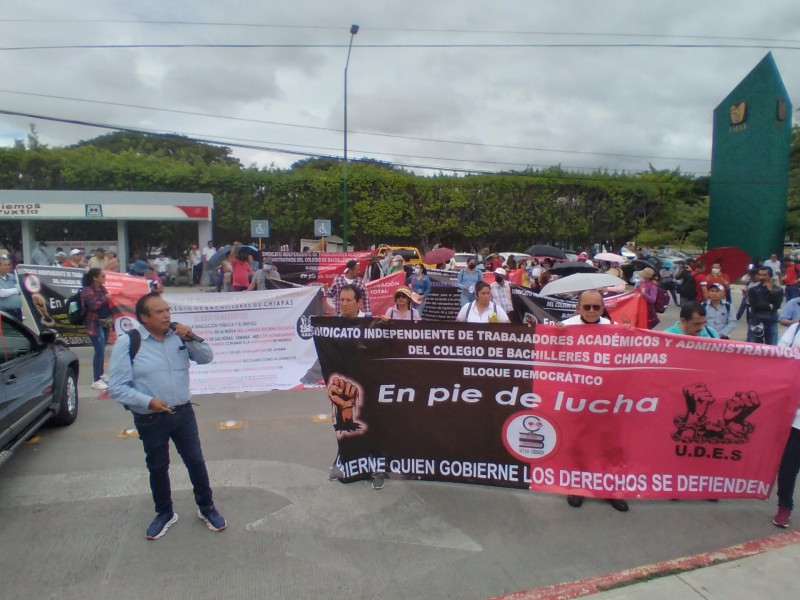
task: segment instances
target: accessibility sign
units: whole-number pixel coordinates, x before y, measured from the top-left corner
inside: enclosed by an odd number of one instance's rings
[[[314,227],[315,235],[319,237],[326,237],[331,236],[331,220],[316,219],[314,222]]]
[[[269,238],[269,220],[251,220],[251,238]]]

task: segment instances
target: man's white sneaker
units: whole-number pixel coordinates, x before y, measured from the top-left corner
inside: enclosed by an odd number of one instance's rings
[[[105,374],[101,375],[100,379],[105,382],[108,383],[108,375],[104,373]]]
[[[101,379],[92,383],[91,386],[93,389],[100,390],[107,390],[108,388],[108,384]]]

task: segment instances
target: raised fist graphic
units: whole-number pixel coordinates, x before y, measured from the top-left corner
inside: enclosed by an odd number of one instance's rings
[[[354,420],[354,411],[359,398],[359,388],[356,383],[340,375],[335,375],[330,378],[327,390],[328,397],[334,406],[335,415],[334,418],[334,429],[338,431],[355,431],[361,428],[361,425]]]
[[[707,388],[705,384],[699,383],[684,387],[683,392],[687,408],[685,419],[685,425],[692,425],[704,420],[709,409],[714,404],[715,399]]]

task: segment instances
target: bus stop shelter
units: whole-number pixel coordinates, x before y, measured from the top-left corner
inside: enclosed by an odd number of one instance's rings
[[[127,258],[129,254],[128,221],[150,221],[197,222],[199,240],[212,239],[212,222],[213,196],[206,193],[92,191],[0,190],[0,219],[20,221],[24,261],[30,264],[32,251],[37,247],[34,237],[34,221],[115,221],[117,225],[117,245],[120,270],[124,272],[127,268]]]

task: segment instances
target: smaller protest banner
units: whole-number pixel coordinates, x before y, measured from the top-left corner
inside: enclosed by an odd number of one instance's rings
[[[348,261],[355,260],[359,263],[359,272],[363,273],[368,261],[368,256],[373,253],[369,251],[357,251],[355,252],[262,252],[264,258],[269,258],[280,274],[283,280],[302,285],[315,283],[327,286],[331,285],[336,275],[342,274]]]
[[[318,287],[294,287],[243,293],[234,292],[217,294],[165,294],[164,298],[170,305],[172,320],[189,326],[213,348],[214,360],[207,365],[192,365],[191,389],[193,393],[220,393],[291,389],[302,385],[305,377],[316,361],[310,317],[321,312],[320,292]]]
[[[52,329],[57,331],[61,339],[69,346],[90,346],[91,342],[83,325],[74,325],[70,323],[67,312],[66,300],[82,288],[82,278],[87,273],[85,269],[28,265],[18,265],[17,272],[23,297],[33,317],[35,330]],[[117,336],[136,325],[134,306],[138,298],[150,291],[149,284],[144,278],[106,271],[106,279],[105,286],[109,293],[109,301],[115,326],[114,331]]]

